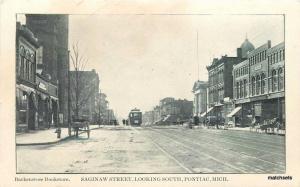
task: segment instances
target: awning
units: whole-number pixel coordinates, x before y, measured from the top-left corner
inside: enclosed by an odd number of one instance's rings
[[[203,117],[213,109],[215,107],[212,107],[210,108],[205,112],[200,115],[202,117]]]
[[[50,98],[56,101],[58,100],[58,98],[50,95]]]
[[[170,115],[167,115],[163,120],[164,122],[168,120],[170,117]]]
[[[35,89],[22,84],[17,84],[16,87],[23,91],[24,91],[28,93],[29,96],[31,92],[35,93],[36,92]]]
[[[227,117],[231,117],[235,115],[238,111],[241,111],[239,110],[243,107],[236,107],[232,112],[227,115]]]

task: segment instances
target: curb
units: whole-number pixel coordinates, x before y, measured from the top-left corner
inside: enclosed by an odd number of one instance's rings
[[[28,146],[43,145],[49,145],[58,143],[64,141],[68,139],[73,138],[76,136],[74,135],[70,135],[72,136],[67,136],[58,140],[49,142],[45,142],[33,143],[16,143],[16,146]],[[99,129],[102,127],[98,127],[90,129],[91,131],[94,130]],[[78,135],[82,134],[86,132],[79,132],[78,134],[80,134]]]

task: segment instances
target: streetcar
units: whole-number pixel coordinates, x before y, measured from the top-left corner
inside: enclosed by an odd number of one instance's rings
[[[129,125],[134,126],[141,126],[142,122],[142,113],[139,109],[135,108],[134,110],[133,108],[130,112],[128,117],[129,121]]]

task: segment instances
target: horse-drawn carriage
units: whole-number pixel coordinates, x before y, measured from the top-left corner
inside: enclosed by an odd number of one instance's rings
[[[72,123],[71,124],[71,128],[75,134],[76,137],[78,137],[79,133],[79,131],[82,131],[87,133],[88,138],[90,137],[89,120],[87,116],[81,116],[77,117],[73,117]]]

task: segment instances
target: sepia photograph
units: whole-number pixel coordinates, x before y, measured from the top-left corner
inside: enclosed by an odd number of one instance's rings
[[[286,123],[285,78],[285,14],[279,14],[155,14],[80,14],[16,13],[15,19],[15,43],[15,153],[17,174],[286,174],[286,139],[289,135],[286,130],[290,124]]]

